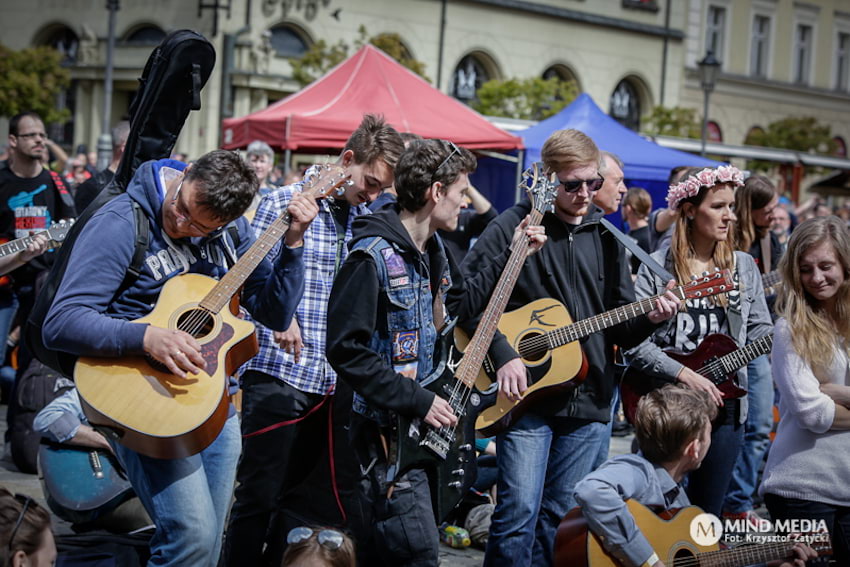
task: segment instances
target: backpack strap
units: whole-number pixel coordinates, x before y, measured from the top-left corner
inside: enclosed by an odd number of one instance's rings
[[[54,184],[64,204],[75,208],[73,197],[59,174],[49,168],[45,168],[49,173]]]
[[[133,199],[132,203],[136,230],[134,254],[126,276],[122,286],[125,287],[139,276],[143,267],[145,256],[149,243],[149,226],[147,218],[137,202]]]

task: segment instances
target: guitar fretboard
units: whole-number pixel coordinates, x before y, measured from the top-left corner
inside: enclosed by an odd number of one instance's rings
[[[789,558],[795,543],[783,541],[781,542],[768,542],[750,545],[743,545],[730,549],[698,553],[694,561],[681,564],[699,565],[701,567],[738,567],[769,562]],[[831,554],[831,546],[827,543],[815,543],[811,545],[820,554]]]
[[[710,372],[716,369],[712,365],[717,364],[721,368],[724,375],[729,374],[745,366],[751,361],[762,355],[767,354],[771,351],[773,342],[773,335],[772,333],[745,346],[719,358],[696,372],[704,376],[703,371]]]
[[[26,249],[28,245],[32,243],[35,239],[35,238],[41,234],[45,234],[52,240],[51,235],[49,230],[48,230],[30,236],[14,240],[4,244],[0,245],[0,257],[2,257],[19,252]]]

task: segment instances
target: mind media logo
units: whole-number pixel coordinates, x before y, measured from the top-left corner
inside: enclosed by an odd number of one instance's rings
[[[713,546],[719,542],[723,534],[723,528],[721,520],[715,515],[708,513],[702,513],[693,518],[690,525],[690,538],[697,544],[701,546]]]

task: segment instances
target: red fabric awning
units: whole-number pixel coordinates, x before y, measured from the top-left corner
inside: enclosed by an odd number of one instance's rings
[[[482,116],[457,100],[441,92],[372,45],[367,45],[322,77],[296,93],[261,110],[240,118],[227,119],[223,123],[223,147],[227,149],[243,148],[256,139],[264,141],[276,148],[302,151],[342,148],[350,135],[357,127],[366,113],[382,114],[388,122],[400,132],[412,132],[427,138],[448,139],[469,149],[513,150],[523,148],[522,140],[493,125]]]

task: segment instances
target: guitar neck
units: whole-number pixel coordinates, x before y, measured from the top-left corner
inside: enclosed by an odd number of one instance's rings
[[[729,374],[745,366],[754,359],[771,351],[773,342],[773,335],[772,333],[745,346],[719,358],[711,362],[697,371],[698,375],[709,376],[719,366],[722,370],[721,374]]]
[[[284,235],[290,224],[290,214],[285,212],[277,219],[262,233],[248,250],[222,278],[199,304],[200,307],[216,314],[223,309],[273,247]]]
[[[795,542],[773,542],[750,545],[743,545],[730,549],[699,553],[696,558],[699,567],[739,567],[785,559],[791,557]]]
[[[4,244],[0,245],[0,257],[4,257],[21,251],[26,249],[28,245],[32,243],[38,235],[47,233],[48,237],[50,237],[49,231],[45,231],[26,237],[14,240]],[[51,239],[51,245],[55,244]]]
[[[655,308],[656,300],[662,295],[656,295],[614,309],[603,313],[548,332],[544,334],[550,350],[581,339],[595,332],[600,331],[650,312]],[[679,286],[671,290],[679,299],[684,300],[685,296],[683,286]]]
[[[500,316],[504,311],[525,260],[526,256],[528,243],[525,234],[517,234],[513,240],[510,248],[511,254],[481,318],[480,323],[465,351],[462,359],[455,374],[456,378],[464,383],[467,387],[472,387],[479,370],[485,358],[493,337],[497,329]],[[544,214],[538,210],[533,209],[530,214],[529,226],[539,224]]]

